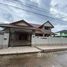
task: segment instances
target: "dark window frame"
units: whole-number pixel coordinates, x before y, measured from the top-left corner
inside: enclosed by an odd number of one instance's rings
[[[44,27],[46,30],[50,30],[50,27]]]

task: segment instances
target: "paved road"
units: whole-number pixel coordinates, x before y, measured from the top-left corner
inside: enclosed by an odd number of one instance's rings
[[[0,67],[67,67],[67,51],[61,51],[63,52],[58,52],[48,53],[44,53],[32,54],[20,55],[16,55],[4,56],[0,56]]]

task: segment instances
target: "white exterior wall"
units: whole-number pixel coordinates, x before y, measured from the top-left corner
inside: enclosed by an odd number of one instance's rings
[[[8,47],[9,39],[9,33],[4,33],[2,36],[0,33],[0,48],[7,48]]]
[[[9,43],[9,33],[4,33],[3,44],[3,48],[7,48]]]
[[[59,37],[40,37],[33,35],[32,38],[32,45],[35,45],[33,46],[38,45],[67,45],[67,38]]]
[[[32,43],[31,41],[32,46],[45,45],[67,45],[67,38],[59,37],[41,37],[33,35],[32,36],[32,41],[31,39]],[[4,33],[4,35],[0,35],[0,48],[7,48],[8,47],[9,39],[9,33]]]

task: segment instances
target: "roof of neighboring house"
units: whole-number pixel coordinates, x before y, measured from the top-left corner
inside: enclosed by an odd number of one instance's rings
[[[67,33],[67,30],[63,30],[56,32],[59,33],[59,32],[62,33]]]

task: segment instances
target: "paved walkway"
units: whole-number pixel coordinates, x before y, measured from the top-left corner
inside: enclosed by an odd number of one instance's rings
[[[39,46],[31,47],[25,46],[27,47],[11,47],[4,49],[0,49],[0,55],[5,55],[18,54],[25,54],[32,53],[45,52],[50,52],[63,50],[61,51],[66,50],[67,50],[67,46]]]
[[[36,48],[37,48],[44,52],[51,52],[60,51],[67,50],[67,46],[36,46]]]
[[[34,47],[29,47],[25,46],[27,47],[11,47],[4,49],[0,49],[0,55],[8,55],[15,54],[19,54],[32,53],[36,53],[42,51]]]

